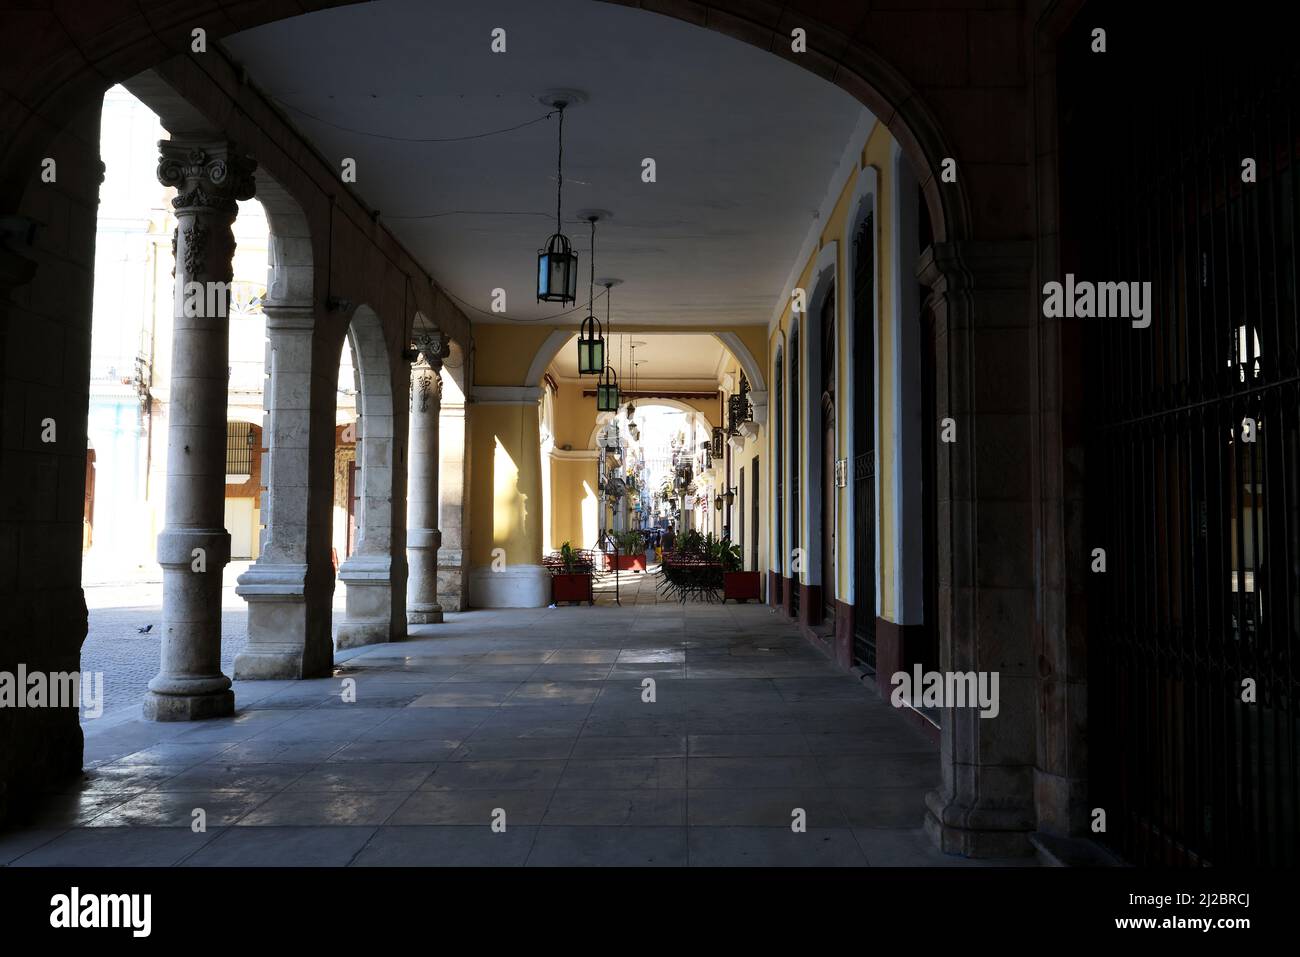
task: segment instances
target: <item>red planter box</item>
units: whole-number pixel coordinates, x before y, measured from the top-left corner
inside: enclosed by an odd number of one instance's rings
[[[646,571],[646,564],[644,554],[634,554],[630,555],[619,555],[615,560],[615,566],[618,571],[637,571],[642,572]]]
[[[724,572],[724,600],[733,599],[738,601],[761,600],[760,591],[760,573],[756,571]]]
[[[557,574],[552,576],[552,603],[557,604],[564,602],[586,602],[590,605],[594,603],[591,574],[584,573],[580,574]]]

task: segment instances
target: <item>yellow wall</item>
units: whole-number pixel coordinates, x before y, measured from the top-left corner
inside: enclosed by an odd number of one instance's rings
[[[876,515],[878,535],[882,545],[877,571],[881,585],[881,605],[876,614],[890,621],[896,620],[894,589],[897,559],[889,545],[894,539],[894,446],[890,429],[894,420],[893,347],[890,317],[893,311],[892,262],[892,138],[883,124],[876,123],[861,152],[860,166],[874,168],[878,178],[874,221],[877,268],[875,286],[879,336],[876,345],[879,373],[876,385],[876,416],[880,424],[876,468],[881,488],[881,506]],[[827,218],[816,248],[796,280],[811,298],[814,267],[825,245],[837,242],[836,267],[837,345],[838,380],[836,396],[837,458],[848,458],[850,454],[852,412],[845,384],[851,379],[853,359],[847,337],[853,309],[845,297],[844,277],[853,266],[853,250],[844,244],[844,229],[852,204],[860,168],[843,184],[836,205]],[[809,316],[804,315],[800,335],[802,401],[801,422],[805,423],[800,460],[800,486],[806,500],[809,489],[809,463],[813,440],[820,449],[820,436],[807,435],[807,404],[821,399],[810,394],[809,383],[816,380],[808,365],[809,349]],[[836,597],[844,599],[851,587],[852,519],[848,487],[837,489],[837,554]],[[779,322],[780,340],[786,343],[782,361],[788,361],[788,344],[792,312],[788,301]],[[808,523],[801,522],[800,547],[810,550]],[[775,329],[768,345],[769,354],[774,356],[778,338]],[[864,316],[857,333],[870,329],[869,320]],[[768,441],[769,465],[775,461],[774,448]],[[775,409],[769,409],[769,422],[775,422]],[[784,379],[788,398],[789,374]]]
[[[493,548],[504,548],[508,564],[536,564],[541,557],[543,516],[538,409],[532,404],[475,403],[473,414],[472,473],[474,483],[474,503],[491,503],[491,508],[477,507],[471,510],[471,563],[479,566],[491,564]]]
[[[578,460],[552,457],[550,464],[552,471],[552,516],[553,524],[552,539],[557,548],[567,540],[574,548],[594,546],[598,533],[598,463],[594,458]]]

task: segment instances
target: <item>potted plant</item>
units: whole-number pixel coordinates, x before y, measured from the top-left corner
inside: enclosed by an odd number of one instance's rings
[[[723,601],[734,599],[738,601],[761,600],[760,589],[760,572],[743,570],[743,557],[739,546],[723,539],[717,543],[716,555],[723,567]]]
[[[551,574],[552,590],[552,603],[557,605],[563,602],[586,602],[590,605],[595,603],[592,585],[593,559],[581,549],[575,549],[566,540],[558,550],[545,558],[545,565]]]
[[[618,553],[614,561],[614,568],[619,571],[627,571],[642,572],[646,571],[645,552],[643,541],[640,532],[635,530],[610,533],[618,549]]]

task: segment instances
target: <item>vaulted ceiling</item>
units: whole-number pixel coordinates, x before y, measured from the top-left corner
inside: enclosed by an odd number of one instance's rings
[[[537,96],[557,88],[581,89],[590,99],[565,113],[564,226],[581,253],[579,302],[585,301],[589,267],[587,226],[575,214],[586,207],[610,210],[614,217],[596,229],[596,276],[622,278],[613,298],[616,321],[696,326],[767,322],[863,108],[844,92],[790,63],[731,38],[664,16],[595,0],[481,0],[475,3],[382,0],[282,20],[232,37],[228,48],[287,115],[333,161],[356,160],[358,191],[476,321],[500,321],[490,310],[493,289],[506,290],[506,316],[515,321],[548,321],[567,310],[534,301],[536,251],[555,227],[556,126]],[[505,29],[506,52],[491,52],[492,32]],[[655,159],[657,182],[641,181],[645,158]],[[587,310],[581,306],[564,317],[576,323]]]

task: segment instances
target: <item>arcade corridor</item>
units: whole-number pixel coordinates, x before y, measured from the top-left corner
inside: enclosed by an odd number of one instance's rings
[[[1300,854],[1300,72],[1288,32],[1245,14],[1205,19],[1121,0],[397,0],[246,3],[206,0],[47,0],[0,14],[0,864],[940,865],[984,862],[1090,866],[1296,868]],[[115,582],[131,582],[130,614],[93,614]],[[131,701],[97,717],[78,698],[97,685]]]

